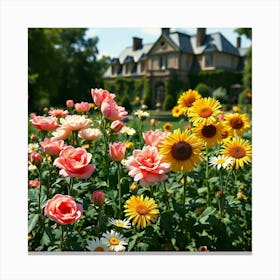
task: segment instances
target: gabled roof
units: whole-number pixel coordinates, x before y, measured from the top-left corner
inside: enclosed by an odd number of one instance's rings
[[[240,55],[238,49],[231,44],[220,32],[216,32],[218,33],[207,34],[203,43],[203,45],[197,47],[196,44],[196,35],[191,36],[191,43],[193,50],[194,54],[199,55],[197,54],[201,54],[206,51],[215,50],[221,52],[229,53],[235,55],[239,56]]]
[[[190,35],[185,34],[180,32],[173,32],[169,34],[170,39],[176,44],[179,50],[185,52],[189,53],[193,53],[193,49],[190,40]]]
[[[132,46],[130,47],[125,48],[123,52],[122,51],[118,58],[120,63],[122,64],[130,59],[130,62],[132,58],[133,60],[133,61],[137,63],[138,61],[142,59],[144,55],[148,53],[151,48],[154,44],[155,43],[152,43],[148,44],[144,44],[142,48],[134,51]]]

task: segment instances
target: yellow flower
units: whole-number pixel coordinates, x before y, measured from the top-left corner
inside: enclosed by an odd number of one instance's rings
[[[240,112],[240,108],[237,106],[233,106],[232,109],[234,113],[239,113]]]
[[[163,130],[166,131],[171,131],[172,129],[172,124],[168,122],[169,123],[165,123],[163,126]]]
[[[132,220],[132,225],[136,225],[141,228],[145,228],[146,227],[156,220],[157,217],[159,213],[158,206],[155,202],[153,198],[145,197],[145,199],[143,195],[139,196],[134,196],[134,195],[129,199],[127,200],[124,207],[127,208],[123,211],[125,212],[125,216],[130,220]]]
[[[163,155],[164,160],[171,165],[171,171],[181,171],[185,172],[191,170],[200,163],[201,159],[201,150],[203,147],[203,142],[193,134],[189,134],[189,130],[186,130],[182,133],[180,129],[176,129],[171,135],[165,137],[164,141],[160,144],[159,149],[159,153]]]
[[[198,125],[199,124],[209,125],[215,123],[221,113],[221,109],[220,111],[221,106],[220,102],[213,98],[210,97],[206,98],[202,98],[195,101],[190,109],[189,113],[190,121],[193,122],[194,126]]]
[[[176,117],[180,117],[181,116],[183,112],[182,108],[178,105],[179,106],[174,106],[172,110],[172,116],[178,118]]]
[[[204,141],[204,142],[207,147],[211,147],[221,142],[223,138],[222,139],[224,129],[222,123],[220,122],[216,123],[215,123],[208,125],[199,124],[198,126],[194,128],[194,132],[197,137]]]
[[[243,168],[244,164],[248,164],[251,163],[252,159],[252,148],[249,142],[248,141],[238,137],[236,137],[226,143],[225,142],[225,146],[222,152],[225,156],[233,158],[233,162],[232,166],[236,168],[236,169]]]
[[[129,141],[125,142],[125,145],[127,149],[132,149],[134,147],[134,143]]]
[[[183,114],[188,115],[189,111],[193,104],[197,99],[201,98],[201,95],[195,90],[193,90],[189,89],[189,90],[181,94],[181,95],[178,100],[178,105],[181,109]]]
[[[246,114],[243,114],[235,113],[233,114],[229,114],[225,116],[225,120],[224,123],[227,128],[228,128],[229,132],[229,133],[234,134],[240,135],[250,127],[250,122]]]

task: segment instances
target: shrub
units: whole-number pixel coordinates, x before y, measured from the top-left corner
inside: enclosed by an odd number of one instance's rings
[[[224,104],[228,103],[228,98],[227,91],[226,89],[222,87],[219,87],[212,92],[212,97],[219,100],[220,102]]]
[[[203,97],[209,97],[211,94],[211,92],[209,88],[206,84],[202,83],[200,83],[196,86],[195,90],[197,90],[202,96]]]

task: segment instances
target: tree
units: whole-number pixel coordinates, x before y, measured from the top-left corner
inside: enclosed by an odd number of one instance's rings
[[[247,58],[246,59],[244,70],[243,78],[244,90],[248,92],[251,92],[252,86],[252,46],[250,46],[246,54]],[[245,35],[248,39],[252,40],[252,29],[250,28],[238,28],[234,31],[240,35]]]
[[[102,87],[102,75],[107,67],[108,63],[108,57],[103,57],[99,60],[97,60],[98,49],[97,48],[98,38],[85,38],[86,28],[30,28],[28,31],[28,76],[29,108],[30,111],[40,111],[45,106],[57,106],[64,105],[66,99],[72,99],[75,101],[92,101],[90,97],[90,89],[93,87]]]

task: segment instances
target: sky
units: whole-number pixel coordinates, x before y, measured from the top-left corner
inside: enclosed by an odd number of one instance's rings
[[[143,39],[144,44],[148,43],[152,43],[157,40],[161,33],[161,28],[150,28],[144,27],[146,28],[89,28],[86,35],[90,37],[95,36],[99,37],[99,41],[97,46],[99,51],[98,58],[102,57],[104,55],[110,56],[111,58],[118,57],[121,52],[128,46],[132,46],[132,37],[139,37]],[[216,32],[220,32],[236,47],[236,39],[239,35],[233,31],[237,28],[207,28],[207,34]],[[187,34],[192,35],[196,34],[196,28],[171,28],[171,32],[174,31],[178,31],[183,32]],[[250,46],[251,42],[245,36],[241,36],[241,48]]]

